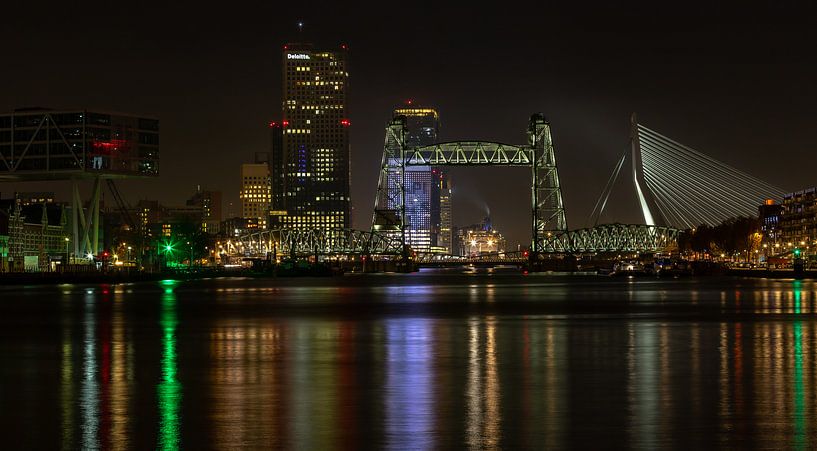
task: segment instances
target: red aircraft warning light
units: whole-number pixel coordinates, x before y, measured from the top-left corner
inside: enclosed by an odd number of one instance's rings
[[[347,127],[351,125],[351,123],[349,119],[342,119],[340,122],[341,125],[345,127]]]

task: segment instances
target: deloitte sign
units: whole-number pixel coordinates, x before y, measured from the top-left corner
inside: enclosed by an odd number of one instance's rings
[[[287,55],[287,59],[292,60],[309,60],[310,56],[306,54],[294,54],[288,53]]]

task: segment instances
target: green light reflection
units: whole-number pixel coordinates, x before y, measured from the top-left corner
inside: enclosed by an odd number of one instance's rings
[[[798,317],[794,322],[793,326],[794,344],[794,372],[793,376],[794,380],[794,402],[793,419],[794,427],[793,448],[800,450],[806,448],[805,396],[803,370],[803,349],[802,341],[803,337],[802,322]],[[799,315],[801,311],[802,290],[801,281],[796,280],[793,285],[795,314]]]
[[[162,307],[160,319],[160,323],[162,330],[162,345],[163,349],[161,362],[162,376],[157,388],[159,413],[160,417],[159,426],[158,448],[165,450],[179,448],[180,436],[180,426],[179,409],[181,401],[181,385],[177,378],[177,356],[175,331],[178,323],[176,308],[176,296],[171,288],[167,288],[162,298]],[[163,286],[173,285],[176,281],[162,281]]]

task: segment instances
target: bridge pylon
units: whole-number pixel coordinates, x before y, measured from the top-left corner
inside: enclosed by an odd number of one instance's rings
[[[407,150],[405,140],[407,132],[405,116],[398,116],[389,122],[386,131],[382,160],[380,168],[371,228],[372,236],[383,234],[399,239],[402,248],[401,255],[405,261],[408,257],[406,235],[405,182],[405,171],[407,156]]]
[[[532,209],[532,235],[530,259],[535,261],[541,253],[566,252],[559,237],[568,230],[560,182],[552,139],[550,126],[541,112],[531,116],[528,129],[528,144],[533,154],[531,167],[532,171],[532,189],[531,193]]]

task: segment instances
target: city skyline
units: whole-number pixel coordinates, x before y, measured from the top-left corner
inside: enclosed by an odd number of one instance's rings
[[[194,185],[225,192],[225,211],[238,212],[238,166],[269,147],[268,121],[275,119],[281,45],[298,38],[295,21],[304,19],[303,39],[322,45],[348,45],[350,50],[350,99],[353,227],[368,229],[384,129],[393,105],[407,98],[434,104],[447,121],[441,140],[483,139],[520,144],[525,139],[516,125],[534,111],[542,111],[551,123],[571,228],[581,227],[628,138],[628,115],[635,110],[647,125],[757,177],[792,191],[814,184],[805,171],[791,170],[790,161],[807,157],[813,146],[809,135],[815,66],[803,53],[810,36],[793,9],[770,6],[736,19],[732,10],[722,7],[671,9],[643,12],[635,7],[584,12],[567,6],[540,7],[525,18],[511,17],[509,13],[469,15],[476,24],[510,24],[496,37],[481,39],[441,31],[458,13],[443,6],[423,23],[411,13],[394,19],[394,24],[419,24],[426,32],[407,38],[398,53],[382,39],[387,27],[369,21],[364,7],[340,9],[335,16],[311,17],[301,11],[280,11],[262,28],[259,19],[243,17],[241,30],[225,19],[222,33],[209,35],[189,25],[179,27],[180,9],[155,19],[156,38],[135,34],[142,13],[121,16],[116,32],[104,42],[75,34],[55,23],[19,19],[3,30],[24,49],[61,34],[98,55],[70,74],[57,76],[20,51],[21,69],[0,77],[16,90],[0,93],[0,107],[6,110],[34,105],[57,108],[98,106],[108,110],[145,112],[162,120],[162,171],[158,180],[122,183],[123,194],[132,205],[140,196],[180,204]],[[477,222],[486,204],[493,210],[494,222],[506,232],[510,242],[525,242],[529,217],[525,183],[515,170],[455,169],[454,224]],[[81,24],[97,24],[103,31],[113,26],[104,17],[117,11],[85,13],[66,9],[63,15]],[[611,198],[624,223],[637,219],[637,208],[627,192]],[[190,37],[199,38],[207,51],[186,51]],[[217,20],[212,12],[198,11],[195,18],[205,22]],[[488,176],[499,181],[489,188],[478,182]],[[27,186],[6,188],[4,192],[36,190]],[[768,159],[769,148],[786,158]],[[631,23],[622,30],[605,22]],[[536,15],[554,24],[544,36],[545,24]],[[188,36],[175,44],[166,44],[168,38]],[[256,6],[249,11],[263,12],[268,7]],[[406,66],[401,60],[423,62]]]

